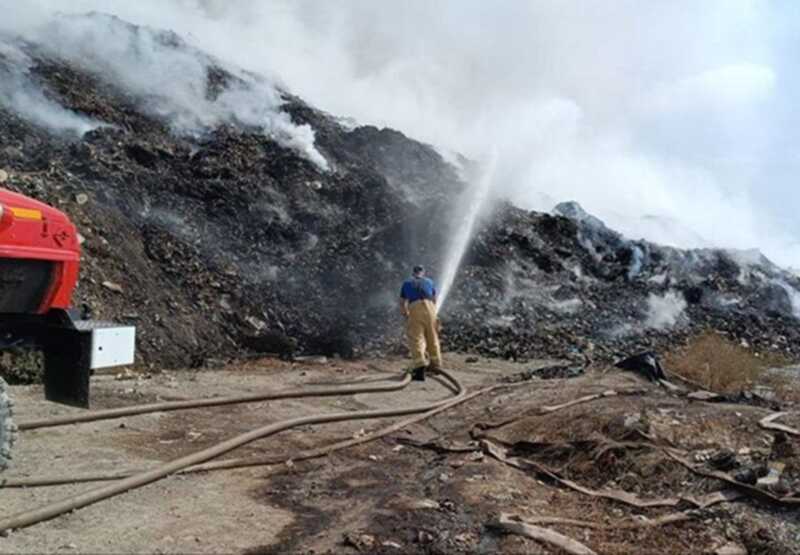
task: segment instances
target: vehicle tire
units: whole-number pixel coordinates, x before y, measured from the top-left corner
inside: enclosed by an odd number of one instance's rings
[[[11,452],[16,436],[17,429],[13,422],[13,403],[10,397],[10,391],[4,379],[0,377],[0,473],[10,465],[12,454]]]

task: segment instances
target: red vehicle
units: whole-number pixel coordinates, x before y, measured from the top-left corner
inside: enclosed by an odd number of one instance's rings
[[[79,274],[80,246],[77,229],[64,213],[50,206],[5,189],[0,189],[0,349],[27,347],[41,350],[44,355],[44,389],[47,400],[83,407],[89,406],[89,377],[95,368],[129,364],[133,363],[135,328],[82,319],[70,305]],[[5,383],[0,377],[0,470],[4,465],[4,452],[8,451],[11,436],[10,409]]]
[[[49,206],[19,194],[0,188],[0,314],[27,314],[45,315],[52,310],[65,310],[69,308],[73,291],[77,283],[79,270],[80,248],[76,228],[63,213]]]

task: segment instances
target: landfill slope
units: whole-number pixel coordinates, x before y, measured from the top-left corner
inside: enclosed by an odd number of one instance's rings
[[[149,98],[147,84],[131,83],[89,59],[78,62],[42,43],[0,36],[0,73],[41,89],[44,100],[93,125],[82,133],[55,130],[28,116],[0,90],[0,169],[6,173],[4,187],[38,198],[63,210],[76,222],[83,239],[83,266],[75,303],[98,316],[138,326],[138,363],[162,368],[210,365],[248,353],[355,355],[402,351],[401,321],[395,305],[399,284],[414,263],[424,263],[435,278],[440,274],[471,168],[466,160],[457,168],[433,149],[394,130],[354,125],[317,109],[281,88],[270,115],[283,125],[268,132],[237,114],[188,132],[176,124],[177,113],[159,109],[158,87]],[[719,251],[683,251],[623,238],[573,204],[563,204],[552,214],[529,212],[500,201],[483,221],[470,245],[442,316],[446,348],[517,360],[556,355],[585,360],[611,359],[624,352],[669,345],[709,327],[757,350],[779,352],[794,359],[798,353],[798,279],[756,254]],[[206,106],[227,115],[226,93],[258,95],[264,79],[237,70],[190,47],[173,33],[138,27],[99,13],[66,23],[111,26],[120,40],[146,40],[163,54],[186,56],[203,61]],[[313,148],[287,139],[286,131],[313,131]]]

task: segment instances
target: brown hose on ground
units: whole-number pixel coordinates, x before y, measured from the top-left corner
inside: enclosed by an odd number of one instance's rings
[[[483,388],[462,397],[457,397],[432,410],[358,437],[350,438],[319,447],[290,454],[227,459],[191,466],[182,470],[177,474],[185,474],[283,464],[288,461],[297,462],[323,457],[340,450],[374,441],[463,403],[476,397],[492,391],[529,385],[529,381],[513,384],[500,384]],[[0,488],[18,488],[55,486],[81,483],[118,480],[143,471],[138,469],[108,473],[98,473],[67,476],[35,477],[0,479]]]
[[[391,417],[425,412],[455,400],[449,399],[425,405],[395,409],[364,411],[357,411],[314,415],[296,418],[274,423],[240,435],[195,453],[180,458],[152,469],[90,491],[63,499],[41,508],[21,513],[0,521],[0,533],[29,526],[54,517],[86,506],[153,482],[191,466],[203,463],[251,442],[297,426],[355,420]],[[442,376],[453,384],[457,391],[456,399],[463,397],[466,393],[460,383],[447,372],[441,371]],[[408,375],[403,382],[407,383]]]
[[[290,398],[334,396],[351,394],[387,392],[402,389],[407,386],[411,379],[410,375],[406,375],[403,379],[397,382],[383,385],[363,385],[347,386],[312,389],[275,391],[239,396],[223,397],[154,403],[94,411],[88,411],[75,414],[18,423],[19,431],[51,427],[109,419],[155,412],[164,412],[204,407],[228,405]]]

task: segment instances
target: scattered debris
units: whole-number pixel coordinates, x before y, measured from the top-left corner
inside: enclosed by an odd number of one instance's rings
[[[504,377],[503,381],[511,383],[527,380],[535,378],[542,379],[568,379],[578,377],[585,373],[585,367],[572,365],[554,365],[537,368],[532,368],[524,372],[515,374],[510,376]]]
[[[617,395],[617,391],[609,390],[600,394],[590,395],[578,398],[559,405],[549,406],[543,406],[540,410],[542,413],[553,412],[579,404],[588,402],[606,397],[612,397]]]
[[[419,448],[429,449],[439,453],[470,453],[479,452],[481,448],[477,441],[464,442],[448,441],[440,440],[422,441],[409,437],[400,436],[396,440],[403,444]]]
[[[712,470],[705,470],[691,463],[673,450],[665,450],[664,452],[674,460],[685,466],[686,468],[699,475],[718,479],[732,486],[749,495],[761,500],[776,504],[795,507],[800,506],[800,497],[796,496],[776,495],[764,490],[746,483],[740,482],[724,472]]]
[[[757,481],[756,485],[768,488],[774,488],[778,483],[784,470],[786,465],[780,462],[771,462],[768,466],[768,472],[766,476],[760,477]]]
[[[102,284],[103,287],[111,291],[122,294],[124,291],[123,287],[117,283],[109,281],[103,281]]]
[[[651,519],[644,516],[640,518],[621,522],[611,525],[579,520],[557,517],[549,517],[543,516],[527,517],[526,522],[532,524],[552,524],[581,527],[595,529],[624,529],[641,528],[662,526],[686,521],[696,517],[693,511],[684,511],[682,512],[670,513]]]
[[[729,471],[739,466],[736,456],[736,453],[729,449],[721,449],[712,455],[708,460],[709,464],[715,469],[723,471]]]
[[[137,375],[127,368],[120,372],[115,375],[115,379],[119,381],[137,379]]]
[[[391,503],[392,505],[403,510],[439,510],[441,507],[437,501],[430,499],[412,499],[405,497],[401,497]]]
[[[628,357],[615,363],[615,367],[636,372],[652,382],[658,382],[661,380],[667,380],[666,376],[657,355],[649,351]]]
[[[703,390],[698,390],[687,394],[687,398],[694,400],[707,401],[712,401],[721,399],[721,396],[715,393]]]
[[[641,413],[630,413],[628,414],[622,414],[615,417],[609,421],[605,428],[605,433],[614,440],[622,441],[646,434],[650,431],[650,426],[645,415]]]
[[[554,470],[534,461],[507,455],[507,449],[488,440],[482,440],[481,444],[485,452],[500,461],[519,469],[532,471],[571,489],[592,497],[609,499],[639,508],[666,507],[674,507],[684,502],[688,502],[698,508],[705,508],[718,503],[730,501],[741,497],[738,492],[730,490],[723,490],[699,497],[688,495],[677,497],[650,499],[643,499],[632,493],[620,490],[594,490],[562,477]]]
[[[352,532],[347,532],[343,534],[345,546],[346,545],[356,548],[359,551],[369,551],[374,547],[376,542],[374,536],[368,534]]]
[[[757,468],[751,467],[742,468],[733,475],[733,479],[738,482],[750,485],[755,485],[760,477],[762,477],[767,470],[766,466]]]
[[[740,391],[734,394],[720,394],[703,390],[699,390],[687,394],[686,397],[690,399],[706,402],[718,402],[744,404],[776,410],[780,409],[779,403],[773,399],[768,399],[752,391]]]
[[[759,421],[759,425],[763,428],[782,432],[791,435],[800,436],[800,430],[795,429],[778,423],[774,423],[774,421],[788,414],[784,412],[777,412],[764,418]]]
[[[247,316],[245,319],[248,324],[254,329],[259,332],[266,329],[267,325],[264,321],[260,319],[253,316]]]
[[[497,520],[489,525],[493,527],[498,528],[506,532],[521,535],[557,547],[570,554],[575,555],[597,555],[594,551],[590,549],[583,544],[573,539],[554,531],[527,523],[515,516],[506,514],[501,514]]]
[[[307,355],[305,356],[298,356],[294,357],[294,361],[299,363],[316,364],[328,364],[328,357],[319,355]]]
[[[729,542],[719,547],[714,551],[714,555],[748,555],[748,551],[746,547],[734,542]]]

